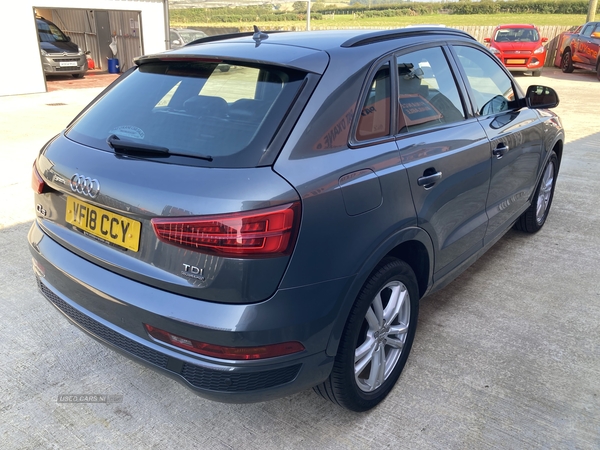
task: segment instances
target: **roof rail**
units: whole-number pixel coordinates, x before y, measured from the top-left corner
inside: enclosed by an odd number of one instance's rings
[[[403,37],[425,35],[423,34],[432,35],[440,34],[447,35],[452,35],[469,38],[475,40],[470,34],[461,30],[450,28],[425,26],[427,27],[413,27],[401,29],[385,30],[377,31],[370,33],[358,35],[344,42],[341,47],[347,48],[356,47]]]

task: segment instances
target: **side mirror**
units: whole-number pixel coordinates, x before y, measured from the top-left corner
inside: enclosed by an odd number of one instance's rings
[[[558,95],[555,90],[549,87],[537,85],[531,85],[527,90],[526,97],[527,107],[535,109],[544,109],[557,107],[559,103]]]
[[[172,43],[170,44],[175,45],[181,45],[181,44],[180,40],[177,39],[170,42]]]
[[[544,43],[548,42],[548,38],[546,37],[542,37],[541,42]]]
[[[491,43],[491,38],[487,37],[485,39],[484,37],[484,42],[487,43]]]
[[[591,37],[596,38],[600,38],[600,31],[596,31],[591,34]]]

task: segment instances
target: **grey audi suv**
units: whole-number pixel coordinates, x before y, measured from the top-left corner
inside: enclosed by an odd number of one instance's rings
[[[564,134],[559,118],[548,109],[559,104],[555,90],[538,84],[523,92],[499,61],[467,33],[447,28],[425,27],[380,31],[341,31],[239,34],[204,38],[177,50],[142,57],[41,150],[33,165],[36,217],[28,236],[39,291],[75,325],[110,347],[177,380],[203,397],[225,402],[265,401],[313,387],[322,396],[350,410],[365,411],[382,401],[395,384],[407,360],[415,334],[420,299],[451,282],[513,226],[531,234],[545,225],[562,156]],[[227,73],[217,69],[223,63],[232,67]]]

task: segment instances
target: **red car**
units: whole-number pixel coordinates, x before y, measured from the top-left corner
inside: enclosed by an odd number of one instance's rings
[[[540,76],[546,57],[546,49],[543,44],[547,42],[547,38],[541,38],[538,29],[533,25],[528,24],[508,25],[501,25],[495,28],[492,37],[483,39],[489,46],[490,51],[498,57],[501,61],[510,71],[517,72],[531,72],[533,76]]]

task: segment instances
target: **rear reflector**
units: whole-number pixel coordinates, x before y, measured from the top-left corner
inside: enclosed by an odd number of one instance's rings
[[[298,229],[300,214],[300,202],[295,202],[279,206],[265,209],[210,216],[199,216],[180,218],[155,218],[151,220],[155,233],[161,241],[201,252],[223,256],[244,257],[261,257],[278,256],[290,254],[293,247]]]
[[[228,347],[205,343],[179,336],[157,328],[147,324],[144,325],[149,335],[155,339],[199,354],[223,359],[238,360],[252,360],[268,358],[296,353],[305,350],[304,346],[299,342],[295,341],[256,347]]]
[[[35,161],[34,162],[32,169],[32,173],[31,186],[34,191],[39,194],[43,193],[46,186],[44,181],[37,169]]]

